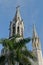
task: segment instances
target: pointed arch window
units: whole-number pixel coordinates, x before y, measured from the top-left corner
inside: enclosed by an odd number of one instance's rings
[[[23,28],[21,28],[21,34],[23,37]]]
[[[13,24],[13,36],[15,33],[15,24]]]
[[[19,35],[19,25],[17,28],[17,32]]]
[[[36,48],[36,44],[34,44],[35,46]]]

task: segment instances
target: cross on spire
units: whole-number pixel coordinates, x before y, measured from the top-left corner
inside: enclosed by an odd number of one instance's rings
[[[20,6],[19,5],[15,8],[18,9]]]

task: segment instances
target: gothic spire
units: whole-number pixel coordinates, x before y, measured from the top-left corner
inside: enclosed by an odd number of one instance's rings
[[[21,6],[17,6],[16,9],[16,13],[14,19],[12,20],[17,22],[18,18],[21,22],[22,18],[21,20],[20,10],[19,7]]]
[[[18,34],[23,37],[24,27],[23,21],[20,14],[19,6],[17,7],[16,8],[16,12],[15,16],[12,21],[12,23],[10,23],[10,34],[9,32],[10,37],[15,36],[13,35],[18,35]]]
[[[36,31],[35,24],[33,24],[33,37],[38,37],[38,35]]]

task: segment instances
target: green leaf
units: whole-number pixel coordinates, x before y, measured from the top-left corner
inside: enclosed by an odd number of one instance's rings
[[[14,47],[16,48],[20,47],[18,48],[21,48],[26,44],[29,42],[30,42],[31,39],[29,38],[24,38],[26,39],[22,39],[17,42],[14,43]]]
[[[4,64],[5,60],[5,56],[1,55],[3,56],[0,56],[0,65],[3,61]]]

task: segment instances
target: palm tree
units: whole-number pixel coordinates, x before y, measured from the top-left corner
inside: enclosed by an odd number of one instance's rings
[[[4,52],[2,56],[0,56],[0,64],[3,65],[6,63],[4,62],[8,62],[9,65],[15,65],[15,61],[20,63],[18,64],[20,65],[31,65],[31,61],[29,59],[30,57],[33,61],[34,60],[36,59],[33,53],[32,52],[27,50],[26,43],[30,42],[31,39],[29,38],[24,38],[26,39],[23,38],[17,41],[18,40],[16,39],[21,37],[16,35],[10,39],[9,38],[7,39],[2,39],[0,42],[0,44],[1,42],[4,48],[5,54]],[[1,58],[2,58],[2,59],[1,60]],[[3,63],[2,64],[2,62],[3,62]]]

